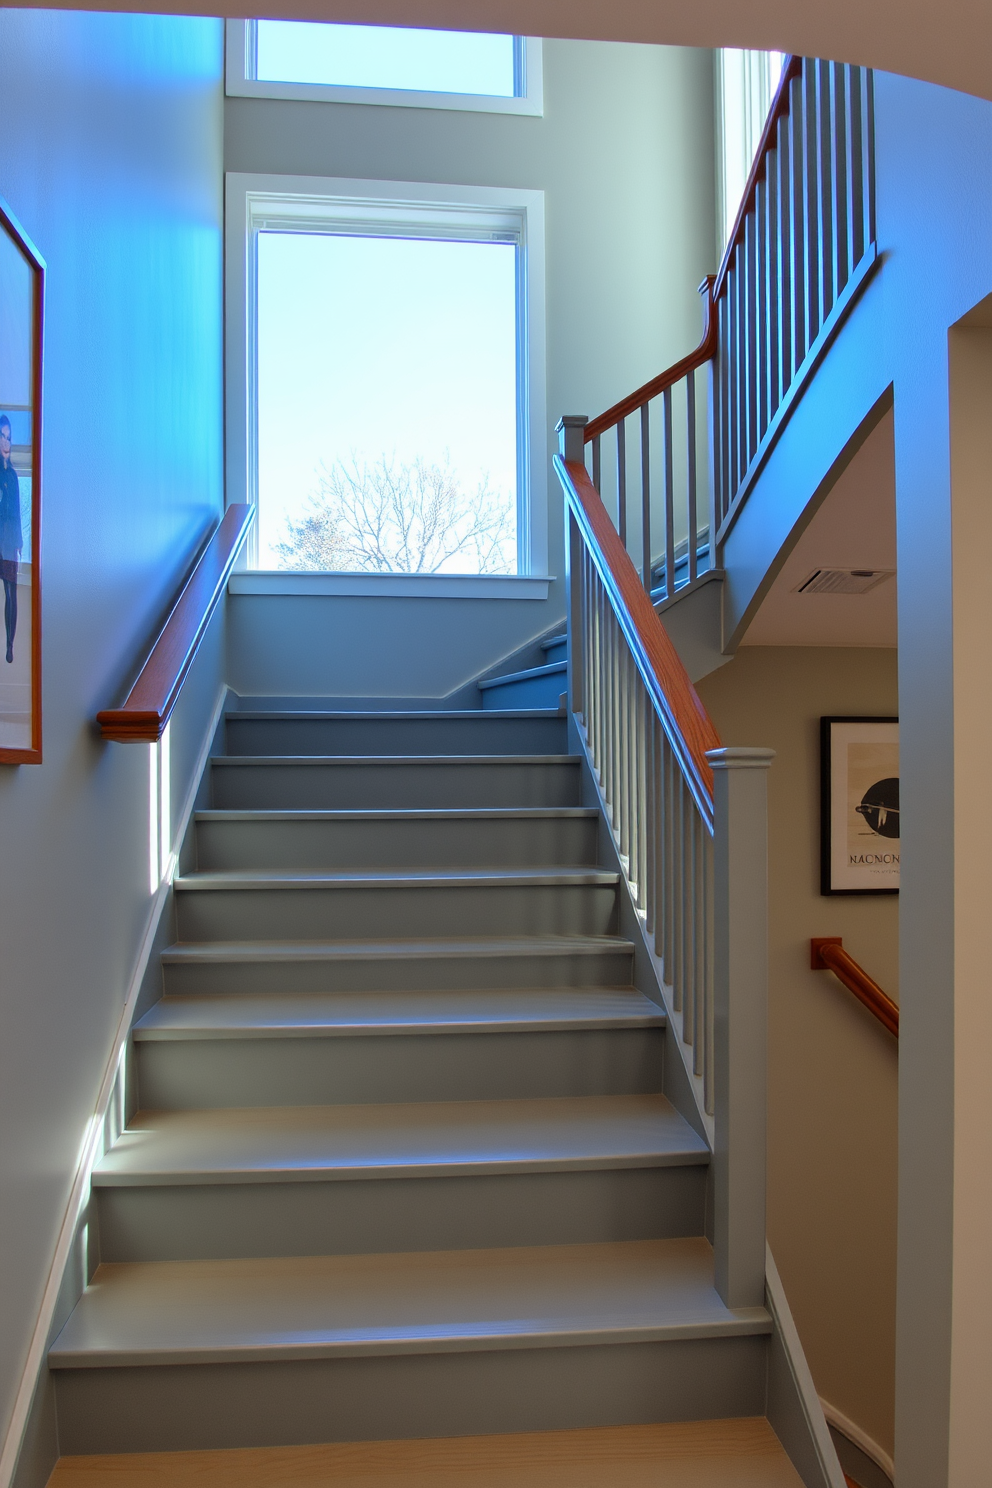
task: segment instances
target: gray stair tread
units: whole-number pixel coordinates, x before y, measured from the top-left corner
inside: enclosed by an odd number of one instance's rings
[[[422,820],[431,821],[443,820],[486,821],[520,820],[527,821],[550,820],[593,819],[599,816],[598,808],[574,807],[490,807],[486,808],[372,809],[286,809],[282,808],[224,809],[211,808],[197,811],[194,818],[198,822],[236,822],[357,821],[373,822]]]
[[[224,715],[227,721],[254,720],[303,720],[336,721],[367,720],[445,720],[478,719],[488,723],[501,719],[525,719],[529,721],[537,718],[560,719],[557,709],[516,709],[484,710],[477,707],[473,709],[453,710],[376,710],[372,711],[328,710],[230,710]]]
[[[662,1094],[620,1096],[278,1107],[139,1112],[94,1170],[93,1181],[99,1187],[186,1183],[310,1181],[696,1165],[709,1161],[708,1147]]]
[[[634,988],[541,988],[452,991],[172,996],[161,999],[133,1028],[137,1041],[210,1039],[501,1032],[660,1027],[666,1023],[664,1012]]]
[[[483,690],[499,686],[566,672],[567,666],[567,661],[559,661],[478,682],[479,689]],[[490,716],[496,715],[494,709]]]
[[[547,868],[418,870],[410,869],[366,869],[343,871],[248,870],[244,869],[199,872],[175,877],[173,886],[176,891],[192,891],[363,888],[528,887],[582,885],[616,885],[619,881],[619,873],[597,868],[552,866]]]
[[[712,1251],[704,1238],[503,1249],[321,1257],[102,1264],[48,1355],[53,1368],[262,1361],[361,1355],[465,1351],[766,1334],[772,1325],[765,1308],[727,1309],[714,1289]]]
[[[211,764],[215,767],[227,767],[361,765],[433,765],[446,768],[460,764],[498,766],[566,765],[578,768],[582,762],[578,756],[563,754],[391,754],[376,755],[366,754],[351,755],[337,754],[257,754],[235,755],[212,755]],[[487,716],[480,709],[480,716]]]
[[[547,651],[556,647],[567,643],[567,633],[564,632],[556,636],[551,637],[541,642],[541,649]]]
[[[240,963],[264,961],[275,962],[371,960],[384,959],[401,960],[453,958],[518,957],[549,957],[567,955],[631,954],[635,948],[632,942],[620,937],[593,935],[454,939],[428,938],[423,939],[334,941],[219,940],[208,942],[177,942],[163,951],[161,960],[168,964],[229,962]]]

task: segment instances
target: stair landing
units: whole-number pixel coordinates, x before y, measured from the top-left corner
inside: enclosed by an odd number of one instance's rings
[[[270,1448],[61,1458],[47,1488],[802,1488],[800,1479],[767,1421],[757,1417],[736,1419],[527,1434]]]

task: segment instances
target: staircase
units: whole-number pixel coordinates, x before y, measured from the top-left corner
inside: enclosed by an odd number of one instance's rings
[[[93,1240],[101,1263],[51,1349],[62,1453],[103,1453],[530,1431],[765,1414],[771,1318],[763,1307],[728,1309],[716,1293],[707,1231],[710,1151],[691,1103],[666,1098],[665,1016],[637,985],[633,942],[619,933],[622,888],[582,756],[568,752],[567,718],[554,709],[490,707],[455,713],[232,712],[226,719],[227,750],[209,763],[209,807],[196,813],[175,885],[176,941],[163,955],[164,995],[134,1027],[128,1126],[94,1171]],[[539,677],[502,679],[503,702],[521,686],[563,688],[558,638]]]

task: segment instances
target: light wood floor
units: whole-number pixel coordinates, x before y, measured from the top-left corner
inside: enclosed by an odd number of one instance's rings
[[[801,1481],[767,1422],[758,1418],[532,1434],[297,1447],[61,1458],[47,1488],[539,1488],[729,1488],[801,1488]]]

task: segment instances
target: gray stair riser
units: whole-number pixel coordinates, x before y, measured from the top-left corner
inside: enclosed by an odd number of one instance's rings
[[[186,941],[222,939],[297,939],[437,936],[610,934],[616,917],[616,891],[614,885],[554,885],[318,888],[299,889],[183,890],[175,895],[179,939]]]
[[[436,808],[581,806],[581,782],[578,763],[541,763],[407,762],[397,763],[359,762],[259,763],[233,765],[214,760],[211,773],[212,805],[224,809],[425,809]]]
[[[596,862],[598,822],[590,818],[454,818],[448,819],[293,821],[198,821],[196,828],[197,865],[202,871],[245,868],[338,869],[372,867],[446,868],[469,867],[516,867],[558,865],[590,865]]]
[[[274,961],[269,959],[163,962],[164,991],[170,995],[266,994],[328,992],[467,990],[512,987],[516,988],[630,986],[632,973],[632,952],[619,949],[593,954],[515,955],[453,956],[381,957]]]
[[[489,718],[479,709],[476,715],[458,718],[309,718],[279,718],[257,719],[229,713],[226,720],[226,745],[229,754],[505,754],[567,753],[566,718]],[[558,707],[558,694],[549,706]]]
[[[567,660],[567,636],[563,635],[552,641],[544,643],[542,647],[548,664]]]
[[[654,1093],[661,1091],[664,1032],[660,1028],[398,1036],[222,1039],[136,1042],[138,1101],[144,1111],[258,1106],[317,1105]]]
[[[56,1371],[59,1446],[63,1454],[182,1450],[516,1432],[758,1415],[765,1411],[767,1341],[763,1335],[689,1340],[269,1363],[97,1368]]]
[[[104,1262],[373,1253],[637,1240],[698,1235],[703,1231],[707,1169],[703,1165],[484,1176],[406,1178],[237,1184],[97,1187],[101,1253]]]
[[[546,709],[558,706],[560,697],[567,689],[566,673],[562,672],[522,679],[488,687],[482,693],[484,711],[501,709],[534,708]]]

